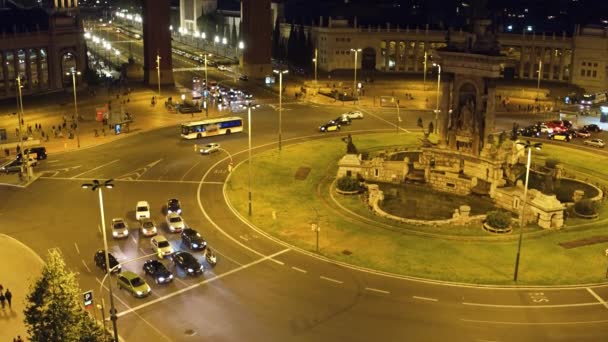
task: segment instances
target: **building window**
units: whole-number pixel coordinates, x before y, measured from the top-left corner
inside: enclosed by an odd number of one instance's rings
[[[592,77],[597,78],[597,71],[595,70],[593,70]]]
[[[591,76],[591,70],[587,70],[587,72],[586,76],[589,77]]]
[[[375,177],[379,177],[379,169],[376,168],[374,172]]]
[[[585,75],[585,69],[581,69],[581,77],[584,77]]]
[[[586,62],[582,62],[582,66],[586,66]]]

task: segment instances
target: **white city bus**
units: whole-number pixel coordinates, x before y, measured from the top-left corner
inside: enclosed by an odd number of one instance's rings
[[[181,126],[181,137],[185,139],[193,139],[224,134],[229,134],[243,131],[243,120],[239,117],[227,117],[223,118],[212,119],[183,123]]]

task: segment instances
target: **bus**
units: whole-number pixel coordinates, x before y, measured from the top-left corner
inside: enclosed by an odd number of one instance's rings
[[[224,118],[210,119],[185,123],[181,124],[181,137],[184,139],[196,139],[209,136],[215,136],[223,134],[229,134],[243,131],[243,119],[239,117],[226,117]]]
[[[583,99],[581,100],[581,104],[586,105],[597,104],[602,103],[607,101],[607,97],[605,92],[599,92],[601,93],[589,94],[585,94],[583,95]]]

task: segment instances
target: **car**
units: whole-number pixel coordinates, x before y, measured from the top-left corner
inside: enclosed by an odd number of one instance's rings
[[[556,133],[552,134],[548,137],[549,139],[561,141],[565,141],[569,142],[571,139],[571,135],[567,133]]]
[[[541,133],[542,134],[549,134],[553,133],[553,130],[545,124],[543,123],[538,123],[535,125],[537,128]]]
[[[142,219],[140,222],[140,228],[142,235],[149,237],[149,236],[153,236],[157,234],[157,229],[156,225],[151,219],[147,218],[146,219]]]
[[[118,276],[117,281],[117,285],[119,289],[125,289],[131,293],[135,297],[141,298],[146,296],[151,293],[151,289],[144,279],[139,276],[133,272],[129,271],[124,271]]]
[[[247,75],[240,75],[239,78],[239,80],[244,81],[248,81],[249,79]]]
[[[227,67],[224,65],[218,65],[217,68],[218,70],[223,71],[228,71],[228,67]]]
[[[115,238],[124,238],[128,237],[129,233],[128,226],[126,222],[121,218],[116,218],[112,219],[112,236]]]
[[[363,113],[360,111],[350,111],[343,114],[342,115],[352,120],[353,119],[363,119]]]
[[[205,145],[198,151],[202,154],[212,154],[210,153],[218,152],[220,149],[220,144],[218,143],[210,143]]]
[[[587,140],[584,140],[583,144],[587,145],[600,148],[604,148],[605,144],[602,139],[591,139]]]
[[[24,166],[23,164],[23,160],[24,159],[18,158],[1,167],[0,168],[0,172],[11,173],[20,172]],[[37,164],[36,160],[32,158],[29,158],[29,165],[32,166],[36,166]]]
[[[102,248],[95,253],[94,257],[94,261],[95,265],[103,271],[106,272],[106,265],[105,252]],[[108,253],[108,259],[111,273],[121,273],[121,266],[118,262],[116,258],[110,253]]]
[[[583,128],[584,129],[590,132],[600,132],[603,130],[596,124],[591,124],[587,125],[584,125]]]
[[[202,108],[200,106],[190,105],[186,105],[182,104],[178,106],[178,109],[179,113],[185,114],[186,113],[200,113],[202,112]]]
[[[339,131],[341,127],[340,124],[334,121],[331,121],[319,127],[319,131],[322,132]]]
[[[207,247],[207,243],[201,235],[195,229],[187,228],[182,231],[181,236],[182,242],[192,250],[203,250]]]
[[[171,245],[167,239],[162,235],[158,235],[153,237],[150,241],[152,246],[153,251],[160,257],[164,257],[173,254],[174,251]]]
[[[590,132],[584,129],[577,129],[579,130],[574,130],[574,133],[575,137],[588,138],[591,136]]]
[[[530,126],[532,127],[528,127],[521,129],[518,130],[518,135],[529,137],[536,137],[540,136],[540,131],[535,127],[537,126]]]
[[[145,262],[143,266],[143,270],[145,274],[151,276],[154,280],[156,284],[162,284],[171,282],[173,280],[173,276],[172,272],[168,270],[164,264],[158,260],[152,259]]]
[[[186,227],[184,222],[180,214],[174,213],[169,213],[166,217],[166,222],[168,227],[170,231],[171,232],[175,233],[176,232],[180,232]]]
[[[150,207],[148,202],[146,201],[138,201],[136,205],[135,215],[137,220],[144,219],[149,219],[150,217]]]
[[[242,93],[243,98],[248,99],[249,99],[253,98],[253,94],[250,93],[246,91],[242,91],[241,93]]]
[[[173,254],[172,258],[175,265],[183,269],[188,275],[192,275],[199,274],[203,273],[204,269],[203,267],[193,255],[187,252],[180,251]]]
[[[334,120],[332,121],[336,122],[341,125],[350,125],[352,122],[352,120],[347,117],[343,115],[340,116]]]
[[[178,199],[172,198],[174,199],[169,199],[167,202],[167,214],[174,213],[181,214],[182,212],[180,201]]]
[[[46,148],[42,146],[37,146],[39,147],[32,147],[25,149],[25,154],[32,158],[36,160],[42,160],[47,159],[47,157]]]

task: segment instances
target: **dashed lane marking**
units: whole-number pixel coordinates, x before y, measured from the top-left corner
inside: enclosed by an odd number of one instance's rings
[[[115,160],[114,160],[96,167],[92,169],[86,171],[76,175],[70,178],[77,178],[85,174],[99,169],[117,162],[121,159],[117,159]]]
[[[180,180],[183,181],[187,174],[191,172],[194,168],[200,164],[203,160],[200,160],[196,163],[184,173]]]
[[[118,313],[117,317],[121,317],[133,312],[137,314],[137,311],[141,309],[152,305],[186,292],[196,288],[200,286],[217,280],[225,277],[232,274],[251,267],[267,260],[274,260],[274,258],[291,250],[290,248],[287,248],[275,253],[258,259],[254,261],[239,267],[233,269],[224,273],[202,281],[164,296],[158,298],[137,306],[133,307],[126,306],[128,310]]]
[[[82,262],[87,271],[90,273],[91,271],[87,264],[86,263],[82,258],[81,260]]]
[[[120,176],[115,179],[117,180],[138,180],[139,178],[153,167],[162,161],[164,159],[160,159],[146,165],[131,172]]]
[[[608,304],[596,293],[590,288],[586,288],[587,291],[595,298],[605,307],[608,309]]]
[[[437,302],[439,300],[437,299],[428,297],[414,296],[412,298],[421,300]]]
[[[303,273],[307,273],[307,271],[303,269],[293,266],[291,268],[296,271]]]
[[[80,254],[79,247],[78,246],[76,242],[75,241],[74,245],[77,252],[77,254],[81,255]]]
[[[135,236],[131,235],[131,239],[136,245],[137,243],[137,238],[136,240]]]
[[[363,108],[359,108],[360,111],[365,113],[378,119],[379,120],[383,121],[392,126],[396,128],[397,128],[397,125],[396,124],[377,115],[367,110],[361,109]],[[398,127],[399,131],[402,131],[406,133],[410,133],[411,132],[403,127],[400,126]]]
[[[326,280],[332,282],[339,284],[343,284],[343,282],[342,281],[327,277],[323,276],[320,276],[320,279]]]
[[[372,292],[384,294],[390,294],[390,292],[388,291],[383,290],[375,288],[372,288],[366,287],[365,290]]]

